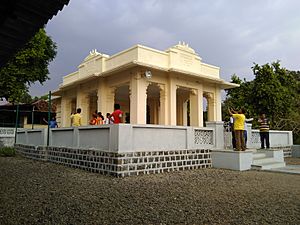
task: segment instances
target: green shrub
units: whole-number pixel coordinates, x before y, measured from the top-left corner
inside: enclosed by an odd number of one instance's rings
[[[11,147],[3,147],[1,148],[0,149],[0,156],[9,157],[15,156],[15,149]]]

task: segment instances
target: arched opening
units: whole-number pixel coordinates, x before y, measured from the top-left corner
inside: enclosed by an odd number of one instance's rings
[[[216,120],[216,110],[215,97],[214,93],[210,92],[205,92],[204,91],[203,96],[205,100],[206,106],[205,105],[206,113],[206,120],[204,121],[212,121]]]
[[[184,88],[178,87],[176,91],[176,109],[177,125],[182,126],[189,126],[190,124],[190,112],[189,103],[190,90],[186,88]]]

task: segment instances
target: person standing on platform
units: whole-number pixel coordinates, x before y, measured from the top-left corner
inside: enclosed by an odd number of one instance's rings
[[[73,122],[72,126],[81,126],[82,125],[81,118],[81,114],[80,116],[81,110],[81,108],[78,108],[76,111],[76,113],[73,117]]]
[[[228,109],[229,113],[234,119],[234,130],[236,142],[236,150],[239,151],[245,151],[246,147],[245,145],[244,134],[244,129],[245,117],[244,113],[245,113],[244,109],[241,109],[237,112],[233,110]]]
[[[261,114],[259,119],[258,119],[260,134],[261,145],[261,149],[264,149],[265,147],[265,145],[264,145],[266,142],[266,148],[268,149],[270,148],[269,135],[269,121],[266,117],[264,113],[262,114]]]
[[[104,121],[104,124],[113,124],[110,117],[110,113],[106,113],[106,117]]]
[[[110,120],[114,123],[112,124],[117,124],[122,123],[123,112],[120,110],[120,106],[119,104],[115,104],[114,107],[114,111],[111,115],[110,113]]]
[[[235,151],[236,148],[236,142],[234,130],[234,119],[231,115],[230,120],[230,128],[232,136],[232,146]]]
[[[52,117],[51,121],[50,122],[50,128],[58,128],[58,125],[55,117]]]
[[[54,118],[53,116],[49,122],[49,127],[52,128],[57,128],[58,126],[55,116]],[[48,123],[48,122],[44,117],[43,120],[47,125]]]

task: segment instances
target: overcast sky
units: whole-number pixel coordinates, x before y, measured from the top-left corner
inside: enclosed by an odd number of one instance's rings
[[[300,0],[294,0],[70,0],[70,4],[49,21],[46,27],[47,32],[57,44],[57,56],[50,66],[50,80],[46,81],[43,86],[34,84],[30,89],[31,96],[39,96],[57,88],[62,81],[62,77],[77,70],[77,67],[89,53],[90,50],[95,49],[99,52],[111,55],[128,48],[136,44],[140,44],[160,50],[165,50],[181,41],[185,41],[199,54],[203,62],[217,66],[221,68],[220,77],[229,82],[232,74],[236,73],[240,77],[251,81],[254,77],[251,70],[253,62],[260,64],[281,60],[281,65],[291,70],[300,70]]]

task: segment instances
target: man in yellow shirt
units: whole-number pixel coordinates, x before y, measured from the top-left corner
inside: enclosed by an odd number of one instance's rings
[[[78,112],[73,116],[72,123],[73,121],[72,125],[75,126],[81,126],[82,125],[81,122],[81,117],[80,112],[81,114],[81,108],[78,108],[76,112]]]
[[[236,142],[236,150],[239,151],[245,151],[246,147],[245,143],[244,134],[245,114],[244,116],[245,111],[243,108],[238,111],[238,112],[233,110],[228,109],[229,113],[234,119],[234,130]]]

